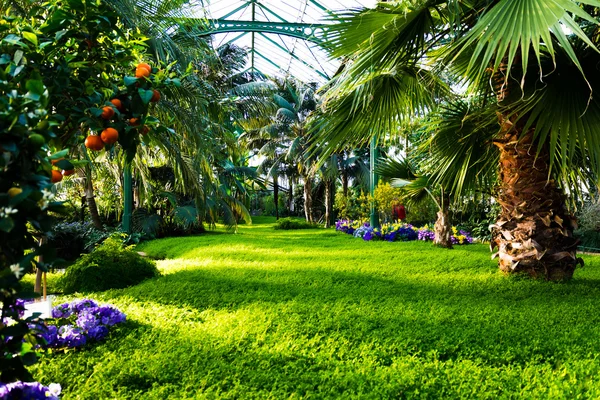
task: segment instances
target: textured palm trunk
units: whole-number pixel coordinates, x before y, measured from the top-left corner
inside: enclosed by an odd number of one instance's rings
[[[572,232],[576,224],[575,219],[565,208],[564,195],[553,180],[548,180],[550,155],[547,148],[542,148],[536,158],[537,145],[533,141],[533,129],[523,134],[518,128],[512,129],[512,124],[508,118],[499,116],[504,136],[493,143],[500,149],[500,186],[497,200],[501,207],[501,212],[497,222],[492,227],[492,248],[498,247],[499,267],[504,273],[526,273],[534,277],[543,277],[549,280],[565,280],[571,278],[578,263],[584,265],[582,260],[576,257],[577,240],[573,238]]]
[[[278,203],[279,197],[279,191],[278,176],[276,175],[274,176],[273,177],[273,190],[275,210],[275,214],[277,221],[279,218],[279,201]]]
[[[442,195],[440,200],[441,202],[441,207],[437,214],[437,219],[434,226],[434,231],[435,235],[434,240],[434,245],[444,248],[448,248],[449,249],[453,248],[451,240],[452,230],[452,226],[450,217],[449,204],[449,197],[443,194]]]
[[[312,207],[312,179],[308,176],[304,176],[304,203],[305,217],[307,222],[313,222]]]

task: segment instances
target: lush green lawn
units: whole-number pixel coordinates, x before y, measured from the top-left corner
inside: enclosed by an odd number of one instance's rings
[[[266,224],[243,227],[238,235],[216,233],[195,237],[166,239],[143,244],[139,249],[164,260],[157,262],[164,276],[129,289],[100,293],[91,297],[117,305],[128,315],[129,323],[106,342],[81,351],[45,356],[32,372],[43,383],[57,382],[63,386],[64,398],[157,398],[275,398],[600,398],[600,259],[590,257],[571,283],[558,284],[502,277],[483,244],[449,250],[434,249],[427,243],[367,242],[328,230],[276,231]]]

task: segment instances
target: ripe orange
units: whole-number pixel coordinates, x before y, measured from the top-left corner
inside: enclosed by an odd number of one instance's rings
[[[153,90],[153,95],[150,101],[153,102],[158,102],[160,100],[161,96],[160,92],[157,90]]]
[[[137,68],[145,68],[149,70],[150,72],[152,71],[152,67],[148,64],[144,62],[142,62],[137,65]]]
[[[110,101],[119,111],[123,111],[123,106],[121,100],[115,98],[115,99],[110,100]]]
[[[114,109],[110,106],[106,106],[102,108],[103,111],[101,115],[102,118],[107,120],[111,119],[114,115],[115,113]]]
[[[104,147],[104,143],[100,137],[98,136],[93,135],[89,135],[85,140],[85,145],[88,149],[96,151],[101,151]]]
[[[63,177],[63,176],[60,172],[56,170],[52,170],[51,181],[52,183],[56,183],[61,181]]]
[[[136,78],[146,78],[150,76],[151,72],[150,70],[144,67],[138,67],[135,74]]]
[[[101,134],[101,139],[104,143],[109,145],[113,144],[118,141],[119,136],[118,131],[115,129],[110,127],[105,129],[104,129]]]
[[[69,170],[63,170],[62,173],[63,176],[69,176],[74,174],[75,172],[74,168]]]
[[[133,118],[129,119],[129,124],[132,126],[138,126],[139,124],[139,120],[136,118]]]

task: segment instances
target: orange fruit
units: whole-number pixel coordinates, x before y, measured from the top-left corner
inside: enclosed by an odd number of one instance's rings
[[[74,174],[75,172],[74,168],[69,170],[63,170],[62,173],[63,176],[69,176]]]
[[[85,140],[85,145],[88,149],[96,151],[101,151],[104,147],[104,143],[100,137],[98,136],[93,135],[89,135]]]
[[[7,192],[8,194],[11,198],[16,196],[22,193],[24,191],[20,188],[16,187],[11,187]]]
[[[136,118],[133,118],[129,119],[129,124],[132,126],[138,126],[139,124],[139,120]]]
[[[135,74],[136,78],[146,78],[150,76],[151,72],[150,70],[144,67],[138,67]]]
[[[161,96],[160,92],[157,90],[153,90],[153,95],[150,101],[153,102],[158,102],[160,100]]]
[[[110,100],[110,101],[115,107],[116,108],[120,111],[124,110],[123,109],[123,106],[121,100],[115,98],[115,99]]]
[[[104,143],[110,145],[114,144],[118,140],[119,136],[118,131],[115,129],[110,127],[105,129],[101,132],[101,138]]]
[[[149,70],[150,72],[152,71],[152,67],[148,64],[144,62],[142,62],[137,65],[137,68],[145,68]]]
[[[52,183],[56,183],[61,181],[63,177],[63,176],[60,172],[56,170],[52,170],[51,181]]]
[[[115,113],[114,109],[110,106],[106,106],[102,108],[103,111],[101,115],[101,118],[108,120],[112,118],[113,117]]]

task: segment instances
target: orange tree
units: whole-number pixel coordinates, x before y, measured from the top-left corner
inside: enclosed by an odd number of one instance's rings
[[[53,261],[52,248],[37,245],[37,239],[51,229],[53,220],[48,211],[62,211],[62,204],[52,201],[51,185],[70,173],[79,163],[68,156],[87,139],[95,142],[94,149],[112,149],[117,143],[124,149],[128,160],[132,159],[149,125],[157,134],[168,129],[147,114],[151,103],[160,100],[160,87],[181,84],[169,68],[160,69],[138,63],[145,49],[145,38],[122,28],[117,15],[99,1],[53,1],[29,8],[26,16],[16,16],[9,11],[7,17],[0,18],[0,299],[2,306],[0,325],[0,382],[31,378],[24,366],[35,361],[34,347],[37,340],[28,327],[27,321],[21,320],[16,303],[20,277],[35,265],[44,270],[47,264],[36,262],[35,257],[42,254],[46,263]]]

